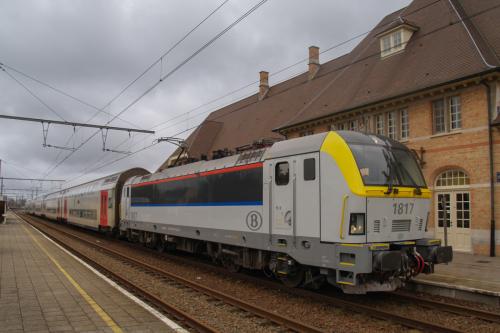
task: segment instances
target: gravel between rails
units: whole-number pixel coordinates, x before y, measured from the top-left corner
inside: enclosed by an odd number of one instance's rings
[[[123,253],[157,266],[167,270],[173,270],[177,274],[237,296],[247,301],[253,302],[268,309],[272,309],[282,315],[289,316],[318,327],[331,331],[341,332],[366,331],[400,332],[407,329],[398,325],[370,318],[365,316],[339,309],[327,304],[302,297],[291,295],[276,288],[271,289],[234,278],[229,274],[223,275],[198,267],[194,267],[192,263],[180,264],[179,260],[170,260],[166,258],[160,258],[147,251],[141,251],[127,243],[120,243],[113,240],[104,239],[78,230],[72,229],[82,237],[86,237],[96,242],[105,244],[119,250]],[[500,332],[498,325],[473,318],[455,315],[445,312],[440,312],[416,305],[389,299],[391,298],[390,297],[376,297],[364,296],[360,298],[364,304],[369,304],[375,307],[383,307],[399,314],[418,319],[424,318],[432,322],[437,322],[443,325],[469,332]],[[269,331],[270,327],[266,327],[264,331]],[[67,227],[58,225],[68,231]]]
[[[126,276],[128,280],[134,281],[136,285],[153,294],[174,307],[196,317],[199,320],[221,332],[283,332],[283,327],[279,327],[262,318],[257,317],[226,304],[218,300],[205,295],[164,278],[153,275],[149,272],[146,272],[133,265],[124,264],[124,261],[113,257],[74,239],[61,234],[57,234],[56,238],[82,254],[91,258],[108,269],[122,276]],[[51,230],[44,230],[50,235],[55,235],[55,232]]]

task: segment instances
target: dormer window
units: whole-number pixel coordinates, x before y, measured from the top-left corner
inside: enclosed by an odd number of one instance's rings
[[[406,46],[412,35],[418,28],[404,20],[401,20],[392,25],[387,29],[378,34],[377,36],[380,40],[381,58],[384,58],[391,55],[401,52]]]

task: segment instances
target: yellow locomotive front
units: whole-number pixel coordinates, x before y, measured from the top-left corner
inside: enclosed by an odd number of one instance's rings
[[[425,238],[429,216],[431,192],[427,187],[416,157],[407,147],[400,143],[382,136],[365,134],[347,131],[329,132],[322,148],[322,153],[331,157],[334,162],[330,167],[330,174],[323,180],[325,192],[331,191],[332,195],[322,200],[334,197],[340,207],[331,208],[332,212],[324,214],[330,227],[329,240],[337,243],[338,268],[329,281],[338,284],[347,292],[361,293],[373,290],[392,290],[400,286],[403,280],[421,273],[433,273],[434,264],[448,262],[452,260],[452,249],[441,245],[441,240]],[[341,211],[340,219],[335,218],[334,211]],[[343,181],[331,180],[340,175]]]

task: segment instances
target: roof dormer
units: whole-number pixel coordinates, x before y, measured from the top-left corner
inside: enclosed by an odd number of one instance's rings
[[[380,41],[380,49],[381,59],[389,56],[403,51],[414,32],[418,30],[418,27],[410,23],[406,20],[400,18],[399,20],[395,21],[390,24],[381,32],[376,35]]]

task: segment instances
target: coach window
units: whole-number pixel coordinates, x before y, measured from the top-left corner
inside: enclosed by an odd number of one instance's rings
[[[131,196],[129,195],[129,191],[130,187],[127,186],[126,191],[126,197],[127,197]]]
[[[315,180],[315,159],[313,158],[309,158],[304,160],[304,180],[307,181]]]
[[[275,177],[276,185],[287,185],[289,182],[289,163],[287,162],[281,162],[276,164],[275,171]]]

